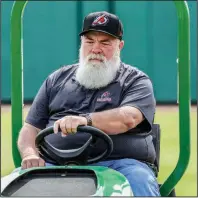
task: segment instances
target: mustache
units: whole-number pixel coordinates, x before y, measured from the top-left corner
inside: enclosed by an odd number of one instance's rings
[[[97,59],[104,62],[106,61],[105,55],[104,57],[102,54],[94,54],[93,53],[89,54],[86,58],[86,62],[87,61],[94,59]]]

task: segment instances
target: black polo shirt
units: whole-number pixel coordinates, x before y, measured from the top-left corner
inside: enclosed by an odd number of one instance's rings
[[[144,73],[136,68],[126,64],[122,63],[116,77],[110,84],[103,88],[97,89],[87,89],[78,83],[75,78],[75,74],[78,64],[66,66],[64,66],[51,74],[43,83],[36,96],[26,118],[26,122],[40,129],[43,129],[49,126],[52,126],[55,121],[67,115],[78,115],[84,113],[98,112],[124,106],[132,106],[138,108],[143,114],[145,118],[144,121],[135,128],[125,133],[111,136],[114,144],[114,149],[109,159],[126,158],[133,158],[146,161],[153,163],[155,158],[155,152],[152,142],[152,138],[149,134],[153,121],[155,110],[155,101],[152,84],[148,76]],[[71,149],[78,148],[84,144],[90,135],[85,133],[83,134],[77,134],[64,137],[54,134],[48,136],[47,138],[49,142],[59,149]],[[92,149],[91,155],[95,155],[104,150],[103,140],[98,140]]]

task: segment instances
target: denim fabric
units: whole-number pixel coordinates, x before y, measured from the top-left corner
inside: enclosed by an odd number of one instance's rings
[[[104,161],[92,164],[91,165],[99,166],[103,166],[111,168],[121,173],[126,177],[130,184],[133,192],[134,196],[160,196],[159,188],[157,180],[154,173],[150,167],[148,165],[137,160],[131,159],[120,159],[118,160],[112,160]]]

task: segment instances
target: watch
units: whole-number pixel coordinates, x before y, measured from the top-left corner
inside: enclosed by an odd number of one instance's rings
[[[89,113],[85,113],[87,114],[80,114],[79,116],[85,117],[87,120],[87,124],[88,126],[92,126],[92,119]]]

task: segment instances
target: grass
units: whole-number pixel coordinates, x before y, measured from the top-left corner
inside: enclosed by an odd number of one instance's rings
[[[163,183],[165,181],[175,168],[179,157],[179,116],[177,111],[163,111],[157,110],[155,122],[160,124],[161,130],[161,137],[160,160],[160,171],[158,179],[159,183]],[[189,163],[186,171],[182,178],[176,186],[176,196],[197,196],[197,123],[197,115],[195,111],[191,111],[191,154]]]
[[[172,172],[176,166],[178,160],[179,154],[179,132],[178,123],[179,117],[178,112],[170,107],[165,109],[163,108],[157,108],[156,116],[154,122],[160,124],[161,130],[161,138],[160,161],[160,171],[158,179],[159,183],[163,183],[168,177]],[[191,155],[189,164],[187,169],[182,179],[178,183],[176,187],[176,196],[197,196],[197,123],[197,115],[194,109],[191,112]],[[10,109],[1,112],[1,176],[3,176],[10,173],[14,168],[11,151],[12,146],[11,143],[11,118]]]

